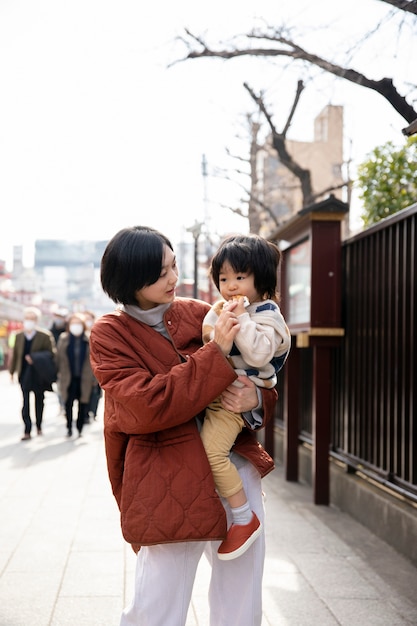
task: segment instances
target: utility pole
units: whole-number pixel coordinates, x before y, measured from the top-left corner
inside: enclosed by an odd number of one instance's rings
[[[198,299],[198,241],[201,234],[201,231],[203,224],[195,221],[194,225],[186,229],[187,231],[191,233],[194,239],[194,274],[193,297]]]
[[[202,156],[202,161],[201,165],[202,169],[203,185],[203,197],[204,217],[206,238],[205,245],[206,266],[208,271],[210,265],[212,250],[210,239],[210,219],[208,209],[207,184],[207,175],[208,177],[206,156],[204,153]],[[213,287],[211,277],[208,277],[208,295],[209,303],[212,303],[213,299]]]

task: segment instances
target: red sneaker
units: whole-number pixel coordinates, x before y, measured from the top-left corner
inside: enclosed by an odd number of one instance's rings
[[[232,524],[228,530],[226,538],[219,547],[218,552],[218,558],[222,560],[231,560],[240,556],[248,549],[260,534],[262,529],[262,526],[258,518],[254,512],[250,523],[243,525]]]

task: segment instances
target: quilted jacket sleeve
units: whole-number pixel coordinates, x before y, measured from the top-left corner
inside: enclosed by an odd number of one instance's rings
[[[235,380],[236,374],[217,346],[212,342],[194,351],[184,351],[180,354],[171,342],[151,328],[122,316],[110,315],[99,319],[93,327],[90,341],[92,366],[97,380],[106,393],[106,409],[112,429],[127,434],[146,434],[158,432],[187,422],[199,413],[230,384]],[[198,330],[201,346],[201,322],[197,322]]]

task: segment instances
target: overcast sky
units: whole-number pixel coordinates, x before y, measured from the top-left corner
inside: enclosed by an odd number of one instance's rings
[[[285,70],[283,65],[248,59],[236,61],[198,60],[167,66],[186,54],[185,47],[176,39],[186,27],[200,35],[204,33],[213,41],[246,31],[261,20],[277,25],[286,22],[302,33],[305,47],[328,56],[342,55],[358,37],[377,25],[391,10],[379,0],[352,0],[348,2],[293,0],[211,0],[210,4],[189,0],[142,2],[136,0],[0,0],[0,204],[1,208],[0,257],[10,265],[13,245],[23,245],[26,265],[32,263],[35,238],[108,239],[120,228],[141,223],[160,228],[176,242],[195,221],[209,217],[212,230],[247,230],[247,222],[222,208],[221,204],[237,204],[241,189],[214,176],[218,168],[230,167],[226,147],[246,158],[244,116],[255,109],[241,83],[247,81],[257,90],[264,90],[278,129],[282,128],[292,102],[298,77],[308,81],[289,136],[301,140],[312,140],[313,119],[326,104],[345,105],[346,156],[360,162],[373,147],[389,140],[401,142],[405,121],[379,96],[324,75],[309,80],[312,71],[301,67]],[[403,45],[411,38],[407,27],[402,30],[400,42],[394,24],[361,51],[352,64],[372,78],[394,75],[399,90],[406,93],[401,82],[413,76],[411,66],[416,67],[415,44]],[[206,154],[209,175],[202,179],[201,155]],[[331,31],[319,28],[331,23]]]

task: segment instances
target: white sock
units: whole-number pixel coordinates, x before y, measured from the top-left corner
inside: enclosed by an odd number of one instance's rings
[[[235,508],[231,508],[232,518],[232,523],[239,525],[245,525],[250,523],[253,514],[248,501],[244,505]]]

